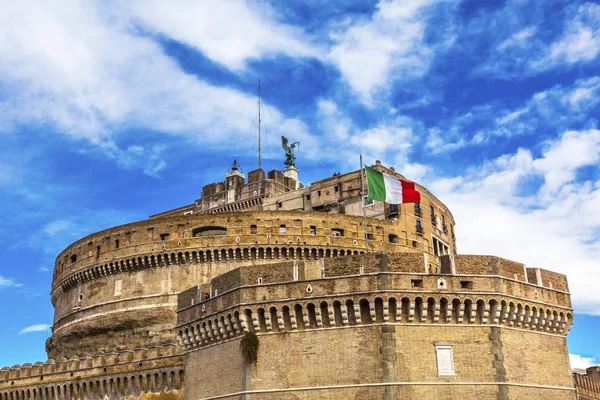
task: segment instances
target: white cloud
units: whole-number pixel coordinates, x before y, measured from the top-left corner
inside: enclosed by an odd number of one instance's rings
[[[576,354],[569,354],[570,363],[572,369],[586,369],[592,366],[599,365],[600,362],[593,357],[584,357],[580,355]]]
[[[450,119],[440,121],[436,127],[429,129],[427,146],[433,153],[439,153],[452,151],[468,146],[479,146],[487,144],[491,138],[539,134],[541,130],[551,133],[555,133],[568,129],[575,123],[590,121],[589,112],[600,103],[600,77],[591,77],[579,80],[568,86],[557,85],[546,90],[533,94],[530,99],[512,109],[506,109],[496,104],[477,105],[465,113]]]
[[[497,46],[498,50],[504,50],[511,47],[518,47],[523,48],[528,47],[530,39],[535,35],[537,31],[537,27],[529,27],[515,33],[509,38],[502,42]]]
[[[318,125],[325,132],[327,140],[323,143],[324,151],[320,152],[320,159],[327,158],[349,168],[356,168],[361,153],[366,163],[374,163],[377,159],[389,166],[395,166],[398,171],[409,169],[422,174],[425,167],[418,164],[409,164],[408,153],[414,143],[418,138],[416,134],[423,131],[422,124],[408,116],[396,115],[384,116],[364,129],[356,125],[338,106],[332,99],[321,99],[318,103]]]
[[[57,220],[47,224],[42,230],[49,236],[52,237],[61,232],[69,228],[73,225],[71,221],[67,220]]]
[[[571,64],[582,62],[590,61],[596,58],[600,52],[600,6],[592,3],[587,3],[579,7],[576,14],[572,20],[567,23],[564,34],[550,47],[548,56],[533,65],[541,69],[546,69],[556,63],[566,63]]]
[[[25,328],[20,331],[20,334],[22,334],[34,332],[46,332],[50,329],[50,325],[46,324],[35,324]]]
[[[1,276],[0,277],[0,288],[5,287],[22,287],[23,285],[18,283],[11,279],[5,278]]]
[[[215,0],[196,2],[177,0],[167,2],[155,0],[127,2],[131,8],[131,13],[136,22],[151,30],[172,38],[195,48],[214,61],[235,70],[244,69],[247,60],[282,54],[294,57],[320,57],[320,51],[315,47],[301,30],[278,22],[274,11],[264,2],[248,0],[221,1]]]
[[[138,34],[128,15],[122,15],[124,7],[111,8],[102,3],[84,3],[68,0],[56,5],[39,0],[33,3],[5,3],[0,13],[0,78],[5,97],[0,101],[1,125],[14,128],[20,125],[49,126],[75,139],[90,142],[125,168],[140,167],[149,175],[156,175],[166,166],[160,156],[161,148],[149,146],[137,146],[121,149],[118,144],[121,136],[130,128],[145,129],[172,135],[183,135],[200,143],[207,149],[219,147],[233,140],[244,148],[253,147],[255,131],[256,98],[236,90],[212,85],[182,71],[174,60],[164,54],[161,47],[149,38]],[[276,136],[283,127],[291,127],[307,142],[315,140],[300,121],[287,118],[274,108],[264,103],[264,108]],[[282,31],[279,46],[289,47]],[[170,26],[170,15],[164,15],[166,26]],[[192,23],[188,18],[184,24]]]
[[[533,166],[544,176],[545,184],[541,192],[542,196],[545,201],[552,201],[552,197],[561,186],[573,180],[577,169],[583,166],[597,164],[600,159],[600,131],[595,129],[583,131],[569,131],[564,133],[558,141],[554,141],[550,143],[542,158],[535,161]]]
[[[589,165],[597,165],[598,153],[584,151],[583,146],[596,146],[599,132],[595,130],[585,130],[580,132],[570,131],[565,133],[557,140],[548,144],[548,149],[538,158],[534,158],[529,150],[519,149],[516,153],[503,156],[479,166],[475,166],[463,176],[452,179],[433,180],[425,184],[448,205],[457,222],[456,231],[459,253],[493,254],[567,275],[573,302],[576,312],[600,315],[600,299],[597,295],[596,283],[600,281],[600,272],[597,267],[597,261],[600,256],[600,239],[597,234],[600,228],[600,180],[577,181],[574,173],[578,168]],[[524,196],[520,189],[527,186],[536,178],[544,180],[542,186]],[[578,160],[578,153],[570,153],[573,157],[566,156],[571,151],[583,151],[582,157]],[[561,170],[568,171],[562,175]]]
[[[377,9],[370,19],[356,21],[345,29],[331,33],[332,38],[336,43],[330,50],[329,57],[337,65],[348,84],[360,95],[363,102],[370,105],[374,92],[390,84],[390,81],[419,77],[427,72],[435,51],[431,45],[425,42],[425,33],[430,6],[437,2],[432,0],[404,1],[381,0]]]

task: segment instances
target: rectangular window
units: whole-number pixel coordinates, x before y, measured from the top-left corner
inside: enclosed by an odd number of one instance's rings
[[[417,248],[418,246],[418,242],[415,240],[413,240],[412,243],[412,247]]]
[[[102,247],[98,246],[96,248],[96,259],[99,259],[100,255],[101,248]]]
[[[455,372],[454,367],[452,345],[436,345],[436,352],[438,372],[438,377],[451,377],[455,376]]]
[[[279,209],[282,208],[283,205],[282,202],[278,202],[277,205]]]
[[[308,196],[307,194],[306,199],[308,202],[311,198],[311,196],[309,195]]]
[[[286,225],[280,225],[279,232],[280,235],[282,235],[286,234]]]
[[[423,229],[421,223],[421,221],[419,220],[416,221],[416,226],[415,226],[417,234],[418,233],[423,233]]]
[[[119,239],[116,239],[115,242],[115,249],[118,249],[120,244],[120,243]]]
[[[411,286],[413,287],[417,287],[422,288],[423,286],[423,280],[411,280]]]
[[[165,241],[169,239],[169,233],[163,233],[161,234],[160,235],[160,239],[161,241]]]
[[[464,289],[472,289],[473,287],[473,282],[471,281],[460,281],[460,287]]]
[[[414,203],[414,208],[415,214],[420,215],[421,215],[421,212],[420,203]]]
[[[332,236],[344,236],[344,230],[342,229],[333,228],[332,231]]]
[[[310,226],[310,235],[316,235],[316,226]]]
[[[318,189],[317,194],[320,198],[321,194],[321,191],[319,190]]]
[[[339,187],[337,184],[335,187],[335,192],[338,192],[339,191]]]
[[[256,234],[257,232],[257,225],[250,225],[250,234]]]

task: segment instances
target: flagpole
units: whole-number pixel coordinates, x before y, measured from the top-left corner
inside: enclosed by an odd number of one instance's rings
[[[364,171],[363,165],[362,154],[360,154],[360,165],[361,187],[361,202],[363,210],[364,224],[364,232],[366,248],[366,251],[368,254],[369,250],[368,236],[367,227],[367,218],[365,202],[364,177],[363,179],[363,175]]]

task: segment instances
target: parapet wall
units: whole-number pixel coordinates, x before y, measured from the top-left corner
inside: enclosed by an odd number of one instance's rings
[[[463,274],[425,274],[425,257],[419,254],[367,255],[307,262],[290,262],[262,267],[241,267],[211,281],[210,288],[214,296],[206,300],[199,295],[204,287],[196,287],[180,295],[177,327],[180,344],[186,349],[208,345],[241,335],[245,332],[277,332],[379,323],[474,325],[494,325],[517,329],[530,330],[564,336],[570,329],[573,319],[569,294],[558,289],[539,286],[507,276],[519,265],[521,274],[516,277],[526,278],[523,265],[494,257],[457,256],[461,266],[470,265],[470,272],[488,273],[493,275]]]
[[[76,398],[98,399],[111,398],[144,398],[153,394],[164,393],[166,399],[183,399],[183,394],[185,357],[181,354],[181,350],[175,345],[140,349],[104,354],[85,355],[68,359],[54,360],[50,359],[44,363],[40,362],[33,364],[16,365],[10,368],[5,367],[0,370],[0,400],[28,399],[65,400]]]
[[[577,400],[585,400],[600,399],[600,379],[589,374],[588,375],[575,373],[573,375],[574,384],[577,392]]]

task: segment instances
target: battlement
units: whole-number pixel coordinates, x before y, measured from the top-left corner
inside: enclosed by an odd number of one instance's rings
[[[556,289],[527,283],[524,265],[495,257],[463,256],[449,256],[446,262],[454,265],[448,273],[434,274],[427,272],[426,254],[407,253],[389,255],[369,254],[303,262],[287,262],[265,266],[241,267],[212,279],[209,285],[199,285],[180,294],[179,298],[177,327],[180,344],[188,349],[235,337],[246,332],[264,333],[336,327],[360,324],[384,323],[479,325],[496,325],[566,336],[573,320],[569,294]]]
[[[181,357],[181,352],[175,343],[170,345],[142,348],[117,352],[92,354],[85,354],[68,358],[62,358],[57,360],[49,359],[45,362],[39,361],[33,364],[27,363],[10,367],[4,367],[0,369],[0,391],[4,382],[30,378],[37,378],[54,374],[69,373],[97,368],[112,367],[125,364],[152,361],[165,358]]]
[[[51,400],[69,398],[124,398],[131,396],[138,398],[145,393],[170,393],[168,398],[177,399],[183,397],[183,383],[185,359],[177,345],[172,345],[109,353],[89,354],[56,360],[50,359],[44,363],[16,365],[10,368],[6,367],[0,369],[0,399],[30,399],[34,398]]]

